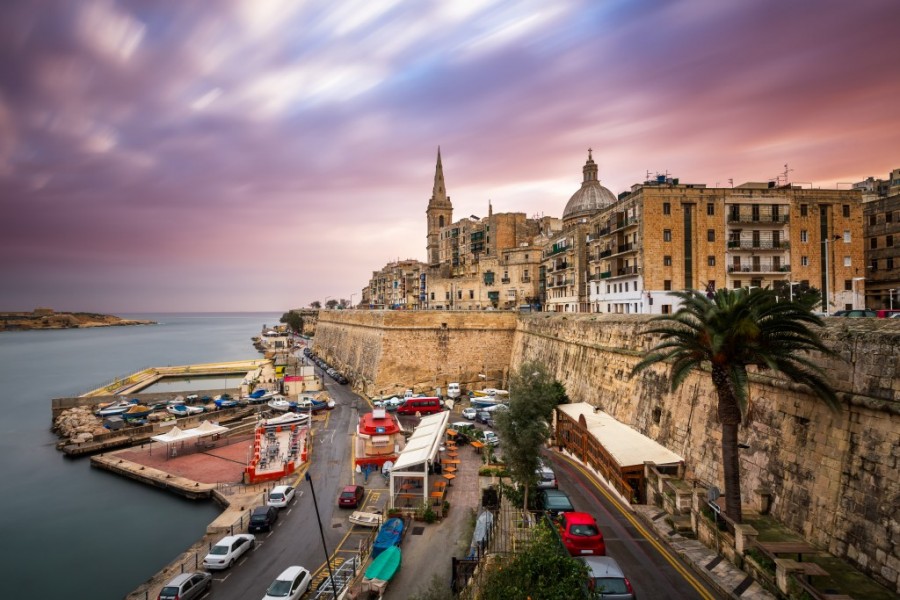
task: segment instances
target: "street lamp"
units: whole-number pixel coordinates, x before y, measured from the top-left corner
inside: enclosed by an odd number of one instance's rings
[[[790,281],[788,282],[789,286],[789,301],[793,303],[793,286],[796,285],[800,285],[800,282],[794,282]]]
[[[350,294],[349,303],[350,304],[349,308],[352,308],[353,306],[353,296],[357,293],[352,293]]]

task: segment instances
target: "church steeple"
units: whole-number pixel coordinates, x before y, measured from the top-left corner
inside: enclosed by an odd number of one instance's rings
[[[438,147],[437,159],[434,178],[433,192],[426,209],[427,221],[427,252],[429,265],[436,266],[440,263],[440,250],[439,246],[440,236],[440,230],[452,222],[452,205],[446,191],[442,163],[440,147]]]
[[[588,158],[583,168],[583,185],[587,184],[590,182],[594,182],[598,181],[598,167],[592,158],[592,148],[588,148]]]

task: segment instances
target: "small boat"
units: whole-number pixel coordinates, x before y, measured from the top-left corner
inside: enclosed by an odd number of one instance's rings
[[[282,397],[278,397],[268,401],[267,405],[272,409],[279,412],[287,412],[292,407],[292,403],[288,401]]]
[[[404,524],[402,519],[394,517],[387,520],[381,527],[373,544],[372,554],[373,558],[378,556],[390,547],[399,545],[403,532]]]
[[[300,411],[307,411],[311,410],[315,412],[326,409],[332,409],[336,406],[334,400],[320,401],[310,397],[303,397],[295,403],[293,408]]]
[[[256,398],[261,402],[266,402],[273,399],[280,397],[280,395],[277,391],[273,390],[262,390],[262,394],[261,394]]]
[[[265,428],[272,427],[285,426],[302,423],[309,419],[309,415],[306,413],[301,413],[285,412],[284,414],[265,420],[263,424]]]
[[[487,397],[504,396],[508,396],[509,392],[505,390],[493,388],[486,388],[483,390],[477,390],[473,391],[474,397]]]
[[[493,526],[493,514],[489,511],[484,511],[477,518],[468,558],[475,558],[479,553],[483,553]]]
[[[183,405],[185,404],[185,400],[182,396],[177,396],[177,397],[167,402],[167,406],[176,406]]]
[[[138,403],[138,400],[134,399],[135,400],[123,400],[115,402],[99,409],[95,413],[96,416],[104,417],[123,414],[127,411],[134,405]]]
[[[215,399],[214,402],[215,406],[220,409],[233,407],[238,406],[239,402],[236,400],[230,398],[224,399]]]
[[[370,566],[366,569],[363,583],[365,587],[374,591],[378,591],[383,590],[399,569],[402,561],[402,556],[400,548],[396,546],[391,546],[374,559]]]
[[[151,407],[139,404],[133,404],[128,410],[121,414],[126,421],[131,421],[144,418],[150,414],[154,409]]]
[[[367,527],[379,527],[382,521],[382,515],[379,513],[374,513],[359,511],[355,511],[349,516],[349,521],[354,524]]]
[[[487,407],[491,407],[499,405],[504,403],[501,399],[491,396],[484,396],[480,397],[473,397],[470,401],[472,406],[478,408],[483,409]]]
[[[175,405],[170,405],[166,407],[166,411],[170,414],[174,415],[177,417],[183,417],[201,413],[205,411],[205,407],[201,406]]]
[[[373,404],[375,408],[383,408],[386,410],[391,412],[396,411],[403,402],[403,400],[397,397],[392,397],[387,399],[374,401]]]
[[[213,402],[223,401],[227,401],[232,399],[229,393],[224,393],[223,394],[217,395],[213,398]]]

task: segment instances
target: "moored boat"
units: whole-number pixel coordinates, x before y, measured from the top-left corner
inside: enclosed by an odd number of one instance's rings
[[[228,408],[238,406],[238,401],[230,398],[226,399],[219,398],[221,399],[215,399],[214,402],[215,406],[220,409],[224,408]]]
[[[473,397],[470,401],[472,406],[478,408],[493,407],[504,403],[502,399],[494,396],[483,396],[481,397]]]
[[[309,397],[300,398],[295,404],[293,408],[300,411],[307,411],[311,410],[315,412],[326,409],[333,409],[336,403],[332,400],[322,401]]]
[[[166,411],[170,414],[174,415],[177,417],[183,417],[204,412],[205,408],[201,406],[175,405],[170,405],[166,407]]]
[[[279,398],[274,398],[268,401],[267,405],[272,409],[279,412],[286,412],[291,409],[292,403],[288,401],[282,397],[277,397]]]
[[[349,521],[357,525],[368,527],[378,527],[382,521],[382,515],[379,513],[373,513],[361,511],[355,511],[349,516]]]
[[[123,414],[127,411],[134,405],[138,403],[138,400],[120,400],[99,409],[95,413],[96,416],[104,417]]]
[[[303,423],[309,419],[309,415],[306,413],[301,413],[285,412],[284,414],[265,420],[263,424],[266,427],[275,427]]]
[[[151,407],[139,404],[133,404],[128,410],[121,414],[126,421],[130,421],[147,417],[154,409]]]
[[[400,548],[396,546],[391,546],[374,559],[370,566],[366,569],[363,582],[368,589],[382,591],[386,585],[395,575],[401,566],[402,556]]]

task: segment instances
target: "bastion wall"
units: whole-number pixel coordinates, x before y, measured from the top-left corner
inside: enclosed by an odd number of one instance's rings
[[[321,311],[315,339],[315,351],[350,377],[356,390],[370,396],[399,393],[408,388],[428,393],[452,380],[469,387],[506,387],[507,375],[528,360],[542,361],[563,384],[572,402],[590,402],[685,458],[688,479],[723,488],[720,449],[721,431],[715,410],[715,393],[707,373],[692,374],[674,394],[668,390],[666,365],[658,365],[631,379],[631,369],[658,340],[641,334],[649,318],[629,315],[553,314],[520,314],[503,311]],[[880,319],[830,319],[821,334],[838,357],[818,358],[840,398],[841,410],[835,414],[799,386],[767,374],[752,374],[750,419],[740,431],[740,441],[750,447],[741,453],[744,504],[754,505],[758,489],[771,492],[773,516],[817,546],[856,564],[864,571],[900,590],[900,322]]]

